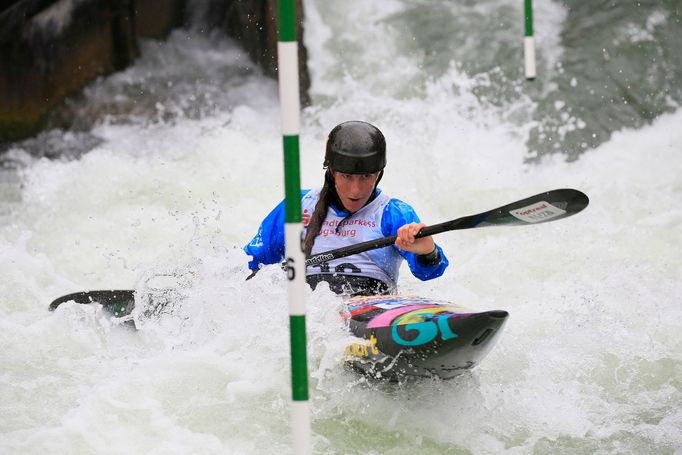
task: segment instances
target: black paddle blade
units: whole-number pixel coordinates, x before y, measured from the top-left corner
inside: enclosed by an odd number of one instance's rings
[[[583,192],[573,189],[557,189],[532,196],[483,213],[464,217],[454,220],[424,228],[416,237],[431,235],[446,231],[495,226],[531,225],[554,221],[574,215],[578,213],[588,206],[589,198]]]
[[[559,189],[536,195],[496,209],[488,213],[480,224],[500,225],[537,224],[562,219],[578,213],[588,206],[589,198],[582,192],[572,189]]]
[[[102,305],[106,311],[116,317],[120,317],[125,316],[131,313],[134,307],[134,290],[98,290],[96,291],[88,291],[69,294],[61,297],[53,301],[49,307],[49,311],[54,311],[60,304],[71,301],[81,304],[98,303]]]

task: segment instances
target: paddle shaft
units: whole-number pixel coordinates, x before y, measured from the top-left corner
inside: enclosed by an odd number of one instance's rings
[[[585,208],[589,202],[588,197],[582,192],[571,189],[559,189],[535,195],[479,214],[468,216],[425,227],[416,234],[415,238],[425,237],[449,231],[492,226],[505,226],[538,224],[563,218],[576,214]],[[306,259],[306,266],[314,265],[374,249],[386,247],[395,243],[397,236],[389,236],[317,254]]]

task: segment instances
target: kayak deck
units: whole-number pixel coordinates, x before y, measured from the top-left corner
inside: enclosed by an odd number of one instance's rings
[[[347,365],[353,369],[374,378],[396,380],[404,376],[438,377],[448,379],[474,367],[485,357],[495,344],[508,316],[508,312],[499,310],[476,312],[451,302],[407,296],[352,297],[346,301],[347,311],[346,316],[351,333],[362,339],[347,346],[345,352]]]

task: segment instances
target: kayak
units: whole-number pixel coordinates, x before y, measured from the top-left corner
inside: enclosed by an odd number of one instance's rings
[[[345,362],[350,368],[373,378],[391,380],[398,380],[406,376],[452,378],[476,366],[491,350],[499,337],[509,313],[501,310],[476,312],[451,302],[415,297],[393,295],[389,296],[355,297],[346,301],[347,311],[345,315],[351,332],[362,340],[349,344],[345,350]]]
[[[417,297],[393,295],[353,297],[344,300],[346,310],[342,313],[352,334],[361,338],[345,347],[345,365],[356,371],[373,378],[394,381],[407,376],[451,378],[476,366],[493,347],[508,317],[508,313],[501,310],[477,312],[450,302]],[[83,304],[97,303],[102,305],[105,312],[115,318],[120,318],[130,315],[135,306],[135,293],[131,290],[104,290],[73,293],[59,298],[50,304],[49,309],[53,312],[60,304],[70,301]],[[124,326],[135,328],[134,321],[125,318]]]

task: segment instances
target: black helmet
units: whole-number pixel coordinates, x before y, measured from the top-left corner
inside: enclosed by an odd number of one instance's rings
[[[366,174],[377,172],[383,169],[386,164],[386,144],[384,136],[379,129],[368,123],[360,121],[348,121],[338,125],[330,132],[327,142],[324,166],[340,172],[351,174]]]

